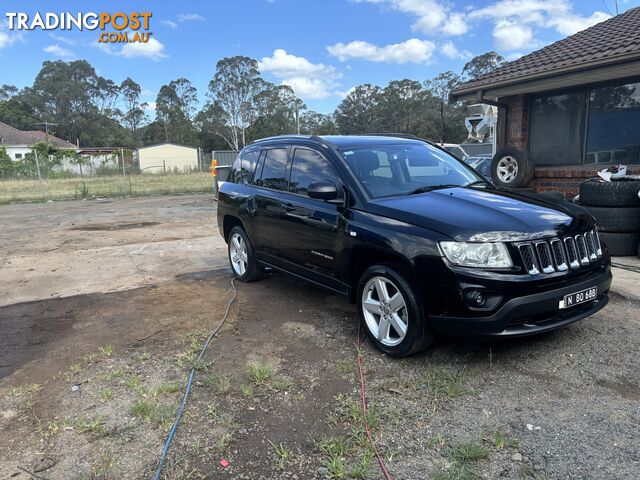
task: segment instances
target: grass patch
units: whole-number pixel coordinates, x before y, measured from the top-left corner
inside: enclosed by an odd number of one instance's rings
[[[105,357],[110,357],[113,353],[113,346],[111,345],[103,345],[105,346],[101,346],[99,349],[100,354]]]
[[[143,362],[148,361],[151,357],[149,353],[147,352],[142,352],[138,357],[139,361]]]
[[[246,369],[246,373],[248,377],[254,384],[259,385],[263,385],[267,382],[274,376],[275,370],[273,366],[265,361],[261,360],[256,362],[248,362]]]
[[[93,436],[101,436],[104,432],[104,422],[100,416],[93,417],[84,417],[77,420],[74,424],[74,428],[81,433],[86,434]]]
[[[228,375],[212,372],[206,375],[203,380],[204,385],[213,389],[215,393],[220,395],[228,393],[231,389],[231,379]]]
[[[120,368],[111,373],[104,376],[104,380],[110,381],[114,381],[120,379],[124,377],[125,373],[124,369]]]
[[[470,441],[461,443],[454,447],[451,454],[452,458],[460,462],[474,462],[485,459],[489,456],[490,449],[478,441]]]
[[[434,480],[479,480],[483,478],[482,476],[469,466],[464,464],[458,464],[456,463],[449,468],[439,473],[434,476]]]
[[[495,432],[491,435],[489,440],[493,446],[497,449],[512,448],[516,449],[519,447],[519,443],[518,439],[510,437],[510,435],[506,431],[500,430]]]
[[[136,400],[131,408],[131,414],[135,417],[141,418],[149,422],[153,420],[156,412],[156,406],[150,402],[143,400]]]
[[[348,376],[355,372],[355,364],[353,359],[340,359],[336,361],[335,368],[337,374],[341,376]]]
[[[105,388],[100,392],[100,396],[102,400],[106,402],[112,398],[112,390],[109,388]]]
[[[292,452],[286,447],[282,443],[276,444],[269,440],[269,443],[272,447],[276,456],[277,460],[277,468],[280,470],[284,470],[287,462],[292,456]]]
[[[239,388],[243,396],[248,397],[252,397],[254,394],[254,390],[252,385],[245,384],[241,384]]]
[[[279,392],[286,392],[291,390],[293,386],[293,380],[287,377],[282,377],[278,376],[273,379],[271,383],[271,387],[274,391]]]

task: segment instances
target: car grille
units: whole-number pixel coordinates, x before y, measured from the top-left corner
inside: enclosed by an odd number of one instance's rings
[[[579,235],[517,244],[525,270],[531,275],[546,274],[557,272],[563,272],[589,265],[602,256],[602,250],[597,231],[593,230]]]

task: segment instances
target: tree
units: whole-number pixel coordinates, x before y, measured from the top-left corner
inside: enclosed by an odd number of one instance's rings
[[[287,85],[274,85],[265,81],[263,90],[255,96],[256,119],[248,130],[248,138],[260,138],[268,136],[297,133],[300,131],[300,111],[307,106],[297,97],[291,87]]]
[[[301,124],[300,130],[302,134],[317,135],[334,135],[339,134],[339,130],[334,119],[333,115],[326,115],[312,111],[306,111],[301,116],[300,124]]]
[[[433,100],[418,81],[404,79],[392,81],[383,89],[380,95],[380,103],[378,113],[379,131],[418,134],[425,134],[423,124],[432,116]]]
[[[462,81],[460,76],[451,71],[447,71],[438,75],[434,78],[425,82],[425,86],[437,100],[439,105],[440,126],[437,139],[441,142],[450,141],[456,141],[458,136],[451,134],[448,119],[455,117],[454,112],[454,108],[449,101],[450,92],[456,88]],[[459,117],[452,121],[462,120]]]
[[[213,133],[224,139],[233,150],[240,150],[246,143],[246,131],[257,117],[257,103],[256,98],[265,88],[265,82],[260,76],[257,61],[246,56],[237,56],[221,59],[216,65],[216,72],[209,84],[209,91],[210,105],[206,106],[204,110],[213,111],[223,117],[207,122]]]
[[[162,123],[165,133],[165,141],[168,142],[172,141],[183,144],[192,142],[194,137],[193,125],[191,116],[197,101],[197,91],[186,78],[180,78],[161,87],[156,100],[156,120]]]
[[[138,131],[140,126],[147,118],[144,110],[146,103],[140,103],[141,88],[139,84],[128,77],[120,84],[120,91],[124,99],[125,105],[125,110],[122,115],[122,119],[129,130],[131,135],[131,141],[130,146],[134,147],[138,145]]]
[[[12,85],[4,84],[0,87],[0,101],[6,101],[18,94],[19,90],[18,88]]]
[[[335,119],[341,133],[344,134],[354,134],[372,132],[377,131],[379,108],[382,90],[378,87],[370,84],[364,84],[357,87],[345,97],[336,109],[335,115]]]
[[[491,72],[501,66],[506,60],[499,54],[494,51],[491,51],[475,57],[465,64],[462,71],[462,77],[466,80],[474,79]]]

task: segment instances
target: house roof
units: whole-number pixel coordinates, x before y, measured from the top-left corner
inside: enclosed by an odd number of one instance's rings
[[[45,141],[58,147],[64,149],[77,149],[76,145],[61,139],[53,135],[40,131],[21,131],[7,124],[0,122],[0,144],[5,145],[32,145],[41,141]]]
[[[164,142],[166,143],[162,143],[144,146],[140,147],[136,150],[141,150],[166,146],[175,146],[183,148],[187,148],[195,150],[197,150],[197,147],[194,147],[189,145],[185,145],[168,142]]]
[[[467,94],[504,85],[522,83],[556,75],[631,61],[640,61],[640,7],[635,7],[623,13],[508,63],[489,73],[460,85],[452,94],[455,97],[461,97]],[[640,69],[635,68],[635,74],[640,76]],[[580,81],[577,76],[574,81]]]

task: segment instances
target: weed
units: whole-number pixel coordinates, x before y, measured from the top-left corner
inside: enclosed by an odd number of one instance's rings
[[[253,387],[251,385],[245,384],[241,384],[240,386],[240,390],[242,394],[246,397],[252,397],[254,393]]]
[[[259,361],[257,362],[250,362],[247,364],[246,371],[248,377],[257,385],[263,385],[272,378],[274,374],[274,367],[265,361]]]
[[[156,412],[156,406],[153,404],[145,400],[136,400],[133,404],[131,408],[131,413],[134,417],[138,417],[150,422],[154,419]]]
[[[488,448],[478,441],[471,441],[467,442],[464,442],[453,448],[452,457],[461,462],[473,462],[487,458],[490,452],[489,448]]]
[[[374,458],[374,454],[372,450],[367,450],[361,457],[358,463],[349,471],[348,476],[355,479],[363,480],[367,479],[371,477],[371,465]]]
[[[106,449],[102,454],[100,462],[96,466],[92,467],[92,479],[102,479],[115,478],[113,472],[117,466],[118,463],[116,459],[115,455],[112,450]]]
[[[71,425],[67,419],[62,420],[61,422],[56,419],[48,421],[47,428],[48,432],[53,435],[56,435],[62,432],[62,431],[71,427]]]
[[[284,470],[286,462],[289,460],[293,453],[288,449],[281,443],[276,445],[272,441],[268,440],[271,446],[272,446],[277,457],[277,466],[279,470]]]
[[[518,448],[519,444],[518,440],[509,436],[507,432],[501,430],[493,433],[490,438],[490,441],[496,449],[502,449],[506,447],[511,448]]]
[[[204,377],[203,382],[206,386],[213,388],[214,392],[220,395],[228,393],[231,389],[231,380],[229,376],[225,374],[220,374],[215,372],[211,372]]]
[[[125,371],[121,368],[120,368],[103,377],[105,380],[109,381],[113,381],[121,378],[125,376]]]
[[[112,391],[110,388],[106,388],[102,390],[100,394],[102,400],[106,402],[107,401],[112,398]]]
[[[431,448],[441,447],[445,447],[444,446],[446,442],[443,436],[439,433],[430,438],[428,442],[428,446]]]
[[[467,391],[464,386],[465,373],[464,370],[459,372],[454,372],[440,368],[433,368],[431,371],[421,378],[421,382],[426,390],[428,395],[433,399],[446,398],[452,398],[464,395]]]
[[[353,373],[355,370],[354,359],[340,359],[336,361],[335,368],[337,374],[341,376],[347,376]]]
[[[483,477],[470,467],[468,465],[455,463],[452,467],[449,468],[444,471],[439,473],[434,476],[434,480],[479,480],[483,478]]]
[[[345,455],[348,446],[345,437],[325,437],[315,442],[315,447],[322,453],[327,456],[332,457],[341,457]]]
[[[76,374],[82,373],[83,367],[80,363],[75,363],[77,364],[72,364],[70,368],[71,373]]]
[[[104,431],[104,422],[100,416],[93,417],[84,417],[77,420],[74,425],[75,429],[84,434],[89,434],[95,436],[101,435]]]
[[[105,357],[110,357],[113,353],[113,346],[111,345],[104,345],[103,347],[102,345],[99,349],[100,354]]]
[[[42,390],[42,385],[38,384],[29,384],[29,385],[18,387],[13,387],[11,390],[11,396],[30,396]]]
[[[325,466],[327,470],[330,479],[342,479],[346,478],[346,468],[344,458],[340,457],[331,457],[326,461]]]
[[[277,392],[285,392],[290,390],[293,386],[293,382],[290,378],[282,377],[275,377],[272,381],[271,388]]]
[[[181,385],[177,383],[164,383],[159,385],[151,390],[151,397],[154,399],[162,395],[170,394],[175,393],[181,390]]]
[[[150,354],[147,352],[142,352],[138,357],[139,361],[144,362],[149,360],[150,358]]]
[[[217,449],[221,452],[224,451],[231,442],[233,439],[233,433],[229,432],[224,432],[216,442],[215,445]]]
[[[188,364],[190,368],[195,370],[198,371],[205,371],[209,369],[211,365],[211,363],[197,357],[192,357],[188,359]]]

